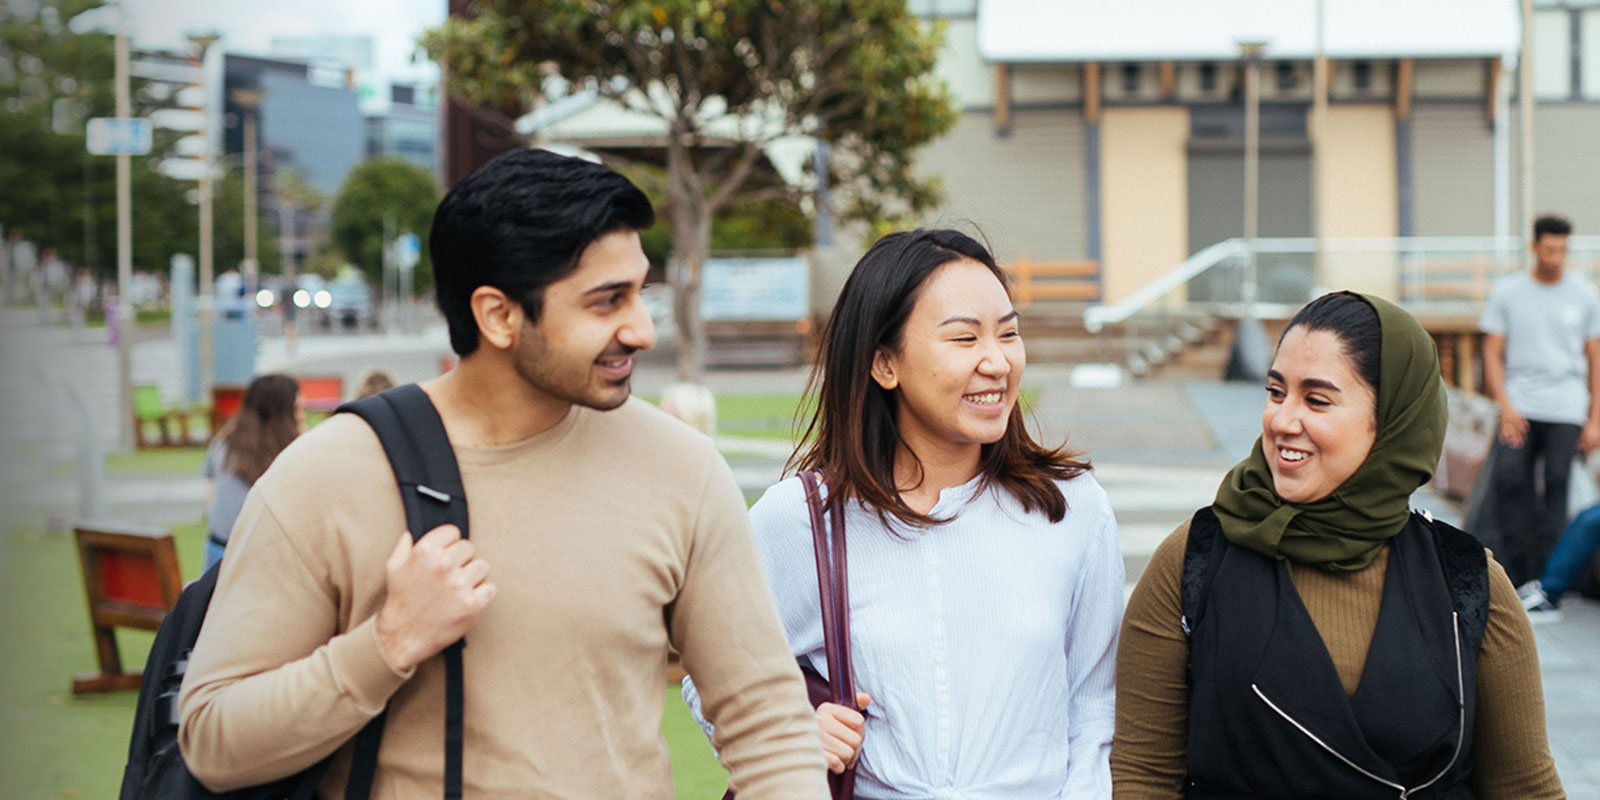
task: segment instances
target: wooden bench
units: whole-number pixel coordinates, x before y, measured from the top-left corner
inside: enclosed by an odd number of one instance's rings
[[[1013,293],[1016,304],[1021,308],[1040,300],[1061,300],[1092,301],[1100,299],[1100,268],[1098,262],[1089,260],[1041,262],[1024,255],[1005,268],[1014,281]]]
[[[156,631],[168,612],[175,606],[183,585],[171,532],[110,523],[78,523],[74,531],[100,672],[78,675],[71,684],[74,693],[134,690],[140,688],[141,670],[124,670],[114,632],[118,627]]]
[[[344,401],[343,378],[337,375],[326,376],[300,376],[296,378],[307,415],[307,424],[313,424],[325,418],[341,405]]]
[[[169,405],[163,400],[158,386],[152,384],[138,385],[133,388],[134,412],[133,426],[136,446],[140,449],[159,447],[183,447],[198,443],[191,440],[190,420],[194,410]]]

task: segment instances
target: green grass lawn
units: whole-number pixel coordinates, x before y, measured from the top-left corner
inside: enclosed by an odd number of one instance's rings
[[[9,636],[0,658],[0,724],[8,733],[6,746],[0,748],[0,798],[111,798],[117,795],[126,758],[136,692],[75,696],[69,691],[72,676],[97,669],[82,582],[71,535],[20,533],[0,538],[0,626]],[[676,686],[663,686],[666,710],[661,726],[670,748],[678,798],[717,798],[726,786],[726,775],[681,700]],[[174,530],[186,579],[195,577],[202,562],[203,528],[198,521]],[[119,642],[125,668],[142,665],[154,635],[146,632],[120,631]],[[177,469],[163,457],[156,464]]]
[[[188,476],[200,474],[207,448],[201,447],[163,448],[139,450],[132,453],[113,453],[106,457],[106,468],[108,476],[152,476],[175,475]]]

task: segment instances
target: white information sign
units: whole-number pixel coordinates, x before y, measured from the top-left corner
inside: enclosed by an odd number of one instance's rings
[[[93,118],[88,121],[86,129],[87,151],[94,155],[147,155],[152,147],[152,126],[147,118]]]
[[[701,310],[703,318],[708,321],[783,321],[808,319],[810,314],[809,295],[809,266],[804,257],[779,258],[715,258],[707,260],[702,269]]]

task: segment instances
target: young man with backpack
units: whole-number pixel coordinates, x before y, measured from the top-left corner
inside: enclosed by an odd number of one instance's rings
[[[354,414],[338,414],[296,441],[255,484],[236,527],[180,694],[180,744],[190,771],[213,791],[276,781],[334,756],[318,788],[322,797],[344,797],[357,733],[381,712],[386,719],[370,794],[375,797],[438,797],[445,782],[446,683],[463,691],[461,785],[473,797],[670,798],[667,750],[659,731],[668,644],[676,646],[717,723],[719,753],[742,797],[821,798],[828,796],[814,720],[748,531],[741,493],[710,440],[628,394],[634,353],[654,345],[654,332],[639,295],[648,267],[637,233],[653,222],[653,210],[636,186],[602,166],[537,150],[518,150],[496,159],[457,185],[436,212],[430,243],[438,298],[460,366],[421,386],[442,420],[471,509],[469,539],[454,526],[439,526],[412,542],[395,476],[373,429]],[[452,681],[439,654],[464,637],[463,676]],[[416,495],[445,495],[427,486],[410,486]]]

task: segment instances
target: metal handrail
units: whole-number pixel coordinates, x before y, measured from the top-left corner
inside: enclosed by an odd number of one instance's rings
[[[1098,333],[1107,324],[1121,323],[1170,292],[1186,284],[1201,274],[1230,258],[1248,255],[1250,249],[1242,238],[1231,238],[1198,251],[1176,267],[1117,303],[1110,305],[1096,304],[1085,311],[1083,317],[1085,328],[1091,333]]]
[[[1323,254],[1382,253],[1413,257],[1434,253],[1490,253],[1511,264],[1524,253],[1521,237],[1347,237],[1318,239],[1310,237],[1259,238],[1252,242],[1256,254],[1316,254],[1319,247]],[[1084,326],[1091,333],[1098,333],[1107,325],[1122,323],[1211,269],[1236,258],[1247,257],[1252,250],[1252,243],[1242,238],[1230,238],[1201,250],[1116,304],[1097,304],[1086,309],[1083,315]],[[1580,274],[1600,274],[1600,235],[1582,235],[1569,237],[1569,268]],[[1267,304],[1256,304],[1258,310]]]

